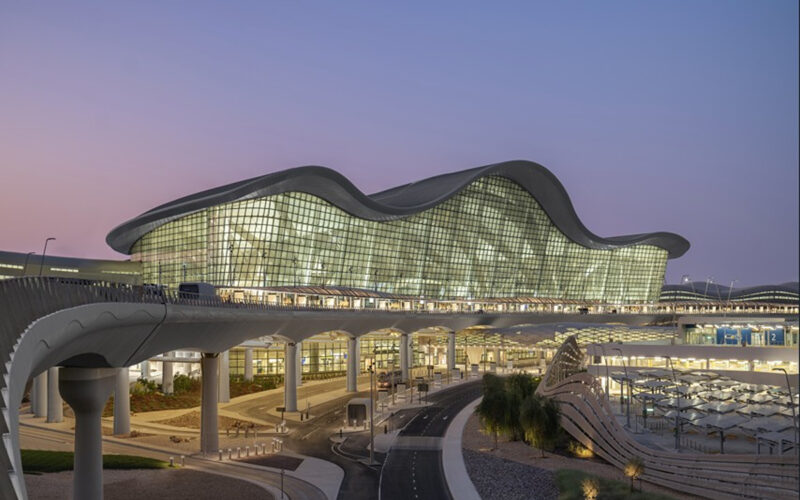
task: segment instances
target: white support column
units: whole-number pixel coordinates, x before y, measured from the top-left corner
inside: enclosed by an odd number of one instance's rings
[[[454,331],[448,332],[448,342],[446,354],[447,360],[447,368],[449,372],[455,369],[456,361],[456,335]]]
[[[220,403],[225,403],[230,402],[230,387],[229,364],[229,351],[225,351],[219,354],[219,388],[218,399]]]
[[[130,388],[129,367],[116,369],[114,396],[114,414],[113,435],[130,434]]]
[[[253,375],[254,371],[253,364],[253,348],[245,348],[244,355],[244,379],[247,381],[251,381],[254,379]]]
[[[357,353],[356,355],[357,342],[356,338],[349,337],[347,340],[347,345],[348,351],[347,355],[346,374],[346,392],[357,392],[357,379],[358,375],[357,370]]]
[[[296,372],[296,346],[294,342],[286,342],[285,361],[284,386],[284,407],[286,412],[297,412]]]
[[[174,390],[174,362],[170,361],[162,361],[162,390],[164,394],[173,394]],[[176,354],[173,352],[169,352],[164,355],[171,358]]]
[[[201,360],[202,394],[201,411],[201,452],[205,454],[213,453],[217,451],[219,447],[218,420],[218,389],[219,353],[203,353]]]
[[[35,403],[33,407],[35,417],[46,417],[47,411],[47,371],[44,371],[34,378],[33,386],[34,401],[31,403]]]
[[[140,363],[140,369],[141,371],[140,378],[146,380],[150,380],[150,369],[149,360],[145,360]]]
[[[302,342],[298,342],[296,348],[296,386],[301,388],[302,384]]]
[[[101,415],[106,402],[114,386],[115,370],[110,368],[75,368],[65,367],[60,372],[59,389],[63,398],[71,407],[75,415],[73,499],[100,500],[103,496],[102,471],[102,438]]]
[[[399,348],[400,366],[402,374],[402,381],[407,382],[409,378],[409,372],[408,349],[409,337],[407,333],[403,333],[400,337]]]
[[[59,390],[59,367],[52,367],[47,370],[47,413],[46,423],[57,423],[63,421],[63,408],[62,399]]]

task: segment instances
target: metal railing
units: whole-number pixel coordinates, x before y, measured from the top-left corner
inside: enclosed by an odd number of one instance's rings
[[[555,355],[548,372],[537,389],[537,394],[557,399],[560,408],[562,427],[585,446],[618,468],[624,468],[626,462],[633,456],[641,457],[645,464],[644,480],[680,491],[709,498],[733,498],[745,495],[749,498],[798,498],[798,456],[739,454],[710,455],[662,451],[647,447],[635,441],[617,421],[598,379],[581,370],[579,346],[574,336],[567,339]]]

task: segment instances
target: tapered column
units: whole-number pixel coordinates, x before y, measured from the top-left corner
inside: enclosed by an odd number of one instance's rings
[[[356,350],[357,340],[354,338],[348,338],[347,341],[348,354],[347,352],[346,390],[348,392],[357,392],[357,359]]]
[[[102,482],[102,438],[101,417],[104,406],[115,384],[115,370],[110,368],[76,368],[66,367],[61,369],[59,379],[59,387],[61,395],[70,406],[75,414],[73,499],[101,500],[103,495]]]
[[[114,398],[114,414],[113,435],[130,434],[130,387],[129,368],[116,368]]]
[[[214,453],[219,447],[218,422],[218,389],[219,353],[203,353],[201,359],[202,394],[201,411],[201,452],[205,454]]]
[[[47,413],[47,371],[44,371],[34,378],[34,386],[33,390],[34,398],[34,417],[46,417]]]
[[[253,348],[245,348],[244,355],[244,379],[247,381],[253,381]]]
[[[140,367],[141,373],[140,378],[146,380],[150,380],[150,367],[149,360],[145,360],[140,363]]]
[[[284,403],[285,411],[290,412],[297,412],[296,370],[296,346],[294,342],[286,342],[285,361],[284,386]]]
[[[229,364],[229,351],[225,351],[219,354],[219,392],[218,397],[220,403],[226,403],[230,401],[230,387]]]
[[[296,346],[296,386],[301,388],[302,384],[302,342],[298,342]]]
[[[452,371],[455,367],[456,353],[456,335],[454,331],[448,332],[448,342],[446,355],[447,363],[447,367],[448,371]]]
[[[162,361],[162,390],[164,394],[173,394],[174,390],[174,363],[171,361]],[[170,358],[174,357],[174,352],[169,352],[165,355]]]
[[[409,339],[408,334],[404,333],[400,337],[399,352],[400,362],[400,366],[402,374],[402,379],[405,383],[409,378],[409,373],[408,350],[408,343]]]
[[[63,422],[63,406],[61,396],[59,392],[59,367],[52,367],[47,370],[47,415],[46,422],[51,423]]]

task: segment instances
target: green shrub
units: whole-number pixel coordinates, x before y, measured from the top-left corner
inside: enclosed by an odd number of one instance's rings
[[[155,393],[159,391],[159,386],[153,381],[151,381],[140,378],[131,386],[130,393],[133,394],[151,394]]]
[[[21,454],[24,473],[46,473],[73,470],[74,464],[74,452],[39,450],[26,450],[22,449]],[[122,455],[103,455],[103,469],[156,469],[169,467],[167,462],[145,457]]]
[[[173,393],[178,394],[198,392],[201,390],[201,380],[198,378],[193,378],[183,374],[181,374],[174,377],[173,388]]]
[[[597,485],[598,499],[609,500],[673,500],[671,496],[650,492],[630,492],[629,487],[625,482],[592,475],[583,471],[570,469],[556,470],[556,481],[559,491],[559,500],[581,500],[585,499],[583,488],[584,481],[588,479]]]

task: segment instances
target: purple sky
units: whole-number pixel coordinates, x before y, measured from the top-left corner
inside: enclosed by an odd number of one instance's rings
[[[674,283],[684,274],[737,286],[798,280],[798,9],[796,1],[552,2],[548,5],[508,2],[501,6],[461,1],[390,4],[381,2],[4,2],[0,10],[0,250],[40,252],[45,236],[56,236],[47,253],[72,256],[124,258],[105,245],[105,234],[117,224],[159,204],[199,190],[295,166],[317,164],[337,169],[367,193],[432,175],[510,159],[529,159],[545,165],[563,182],[587,228],[602,236],[666,230],[684,235],[693,245],[685,256],[668,264],[667,280]]]

